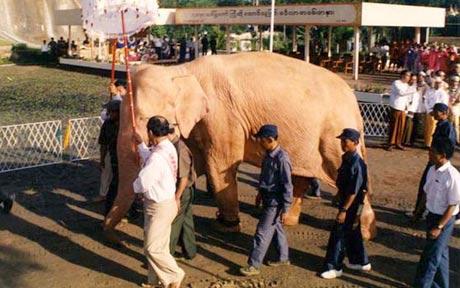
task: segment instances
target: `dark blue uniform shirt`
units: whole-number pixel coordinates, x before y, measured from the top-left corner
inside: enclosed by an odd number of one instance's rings
[[[456,132],[452,124],[447,120],[443,120],[437,122],[435,131],[432,136],[433,140],[437,139],[438,138],[448,138],[451,142],[454,148],[457,140],[456,137]]]
[[[367,174],[367,166],[363,160],[357,152],[346,152],[342,157],[342,163],[338,171],[338,177],[337,175],[336,185],[339,191],[341,199],[339,203],[341,207],[345,202],[346,198],[350,195],[357,195],[353,203],[350,208],[356,208],[359,204],[363,204],[365,190],[367,190],[367,183],[368,179]]]
[[[288,154],[279,146],[272,151],[267,153],[262,163],[262,167],[259,182],[259,188],[262,198],[263,207],[271,207],[278,206],[282,208],[282,212],[287,212],[292,201],[293,192],[293,188],[291,176],[291,163]]]

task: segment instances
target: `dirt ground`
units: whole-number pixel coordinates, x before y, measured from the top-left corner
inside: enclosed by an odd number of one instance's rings
[[[182,261],[178,264],[186,270],[186,287],[410,287],[424,242],[424,223],[411,227],[402,214],[406,210],[411,209],[416,197],[417,183],[425,164],[428,152],[418,149],[390,152],[375,148],[369,150],[369,160],[374,190],[373,203],[378,221],[378,235],[375,240],[366,244],[373,269],[371,273],[358,273],[345,270],[342,278],[334,280],[321,280],[316,274],[321,269],[329,232],[336,210],[329,204],[335,189],[322,187],[325,199],[321,201],[305,200],[300,225],[287,228],[292,266],[280,269],[263,266],[261,275],[251,280],[238,276],[238,268],[246,263],[257,221],[257,212],[253,205],[256,193],[255,188],[258,169],[244,164],[238,176],[239,183],[242,230],[239,234],[224,234],[214,230],[215,204],[205,191],[204,180],[200,178],[195,208],[196,233],[199,246],[199,254],[193,261]],[[127,249],[119,250],[105,242],[100,229],[102,204],[87,204],[86,199],[98,191],[99,175],[96,162],[84,162],[77,164],[65,164],[0,175],[0,190],[17,193],[17,201],[10,215],[0,215],[0,287],[136,287],[146,279],[145,259],[142,253],[142,234],[141,223],[122,224],[118,227],[120,235],[129,245]],[[457,227],[450,243],[450,267],[451,287],[460,287],[460,232]],[[460,159],[456,158],[453,163],[460,166]],[[268,257],[274,257],[272,250]]]

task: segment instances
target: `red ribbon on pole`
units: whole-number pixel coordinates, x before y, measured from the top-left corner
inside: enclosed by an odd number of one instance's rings
[[[125,22],[124,11],[121,11],[122,29],[124,43],[125,61],[126,71],[127,75],[128,95],[128,99],[130,107],[130,111],[132,123],[133,132],[135,132],[135,118],[133,100],[133,96],[131,76],[128,57],[128,38],[126,33]]]

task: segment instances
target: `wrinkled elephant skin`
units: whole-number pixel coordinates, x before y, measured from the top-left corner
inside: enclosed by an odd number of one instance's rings
[[[187,139],[196,160],[199,175],[206,173],[214,191],[220,214],[230,223],[238,220],[237,168],[243,161],[259,166],[264,153],[252,136],[261,125],[268,123],[276,124],[279,128],[279,141],[289,154],[293,167],[295,191],[294,202],[286,224],[298,224],[302,201],[302,194],[308,185],[305,177],[315,177],[328,184],[334,185],[342,153],[339,142],[336,138],[344,128],[354,128],[363,132],[363,124],[357,101],[350,87],[338,76],[327,70],[301,61],[276,54],[260,53],[243,53],[235,55],[215,56],[204,57],[187,64],[168,67],[148,65],[141,66],[134,76],[134,102],[136,124],[143,132],[146,140],[146,123],[150,116],[161,115],[178,125],[177,132]],[[113,228],[127,211],[134,198],[132,184],[139,170],[139,165],[132,142],[132,132],[128,101],[124,101],[121,112],[121,123],[118,145],[120,172],[118,196],[112,209],[105,221],[105,228]],[[375,217],[368,203],[363,216],[363,231],[375,231]],[[361,153],[365,156],[364,140],[362,142]],[[370,233],[363,233],[370,237]]]

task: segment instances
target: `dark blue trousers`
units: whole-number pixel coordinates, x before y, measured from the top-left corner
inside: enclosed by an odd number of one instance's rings
[[[419,263],[417,269],[414,287],[426,288],[437,287],[442,288],[440,287],[449,288],[449,252],[448,243],[454,227],[454,217],[453,217],[444,228],[437,239],[429,239],[427,236],[426,244]],[[430,213],[426,217],[427,233],[432,229],[438,225],[442,215],[438,215]]]
[[[317,196],[320,197],[321,195],[320,187],[320,183],[318,179],[316,178],[309,178],[310,184],[310,191],[311,195]]]
[[[324,271],[335,269],[336,270],[342,270],[343,266],[343,261],[346,254],[350,264],[368,265],[369,261],[364,245],[361,232],[361,228],[359,224],[355,224],[355,220],[357,216],[357,207],[348,211],[346,217],[345,222],[342,224],[335,222],[333,229],[332,229],[328,243],[326,257],[324,265]]]
[[[262,265],[265,256],[274,236],[276,241],[276,248],[279,255],[279,261],[287,261],[289,258],[289,251],[287,239],[282,225],[280,219],[281,207],[264,207],[262,215],[257,226],[257,227],[253,242],[253,248],[250,254],[248,262],[249,265],[258,268]]]

